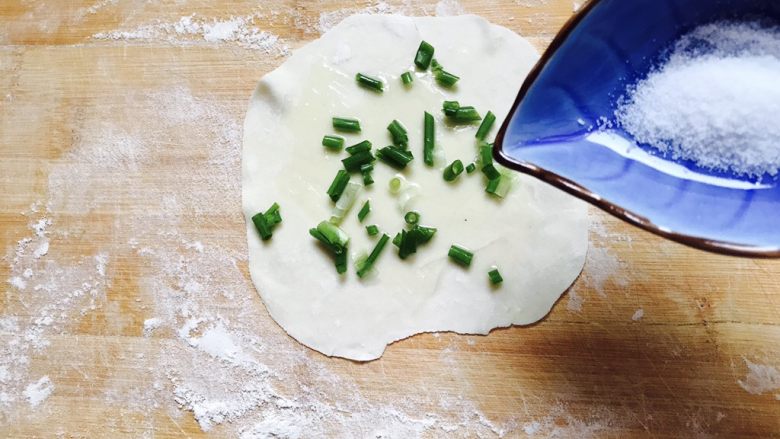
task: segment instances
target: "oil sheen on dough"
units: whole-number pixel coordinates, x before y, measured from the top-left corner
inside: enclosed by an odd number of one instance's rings
[[[251,100],[244,126],[243,163],[243,210],[246,218],[251,276],[271,316],[296,340],[326,355],[367,361],[380,357],[388,344],[421,332],[446,331],[486,335],[492,328],[529,324],[542,318],[582,271],[587,247],[586,207],[582,203],[538,181],[521,175],[506,200],[497,200],[485,193],[483,175],[463,173],[453,185],[442,180],[442,166],[459,158],[465,165],[475,160],[475,127],[450,127],[442,120],[441,101],[454,99],[477,108],[483,115],[491,109],[501,122],[509,110],[517,88],[539,56],[529,43],[512,32],[474,16],[440,18],[361,15],[348,18],[321,38],[300,49],[280,67],[262,78]],[[386,127],[395,118],[409,129],[410,147],[416,158],[403,174],[409,182],[419,185],[419,196],[403,209],[387,187],[396,171],[377,161],[372,185],[365,189],[341,226],[351,236],[349,273],[343,277],[336,274],[332,259],[307,232],[331,215],[332,203],[325,192],[347,154],[326,152],[320,143],[323,135],[332,133],[332,116],[359,117],[364,131],[357,135],[346,135],[348,146],[368,138],[377,149],[391,143]],[[421,213],[421,224],[439,228],[434,239],[405,261],[399,260],[395,246],[387,245],[369,279],[358,280],[353,262],[359,252],[370,252],[379,237],[368,237],[364,226],[373,224],[392,237],[404,227],[403,213],[412,209]],[[423,38],[436,48],[436,58],[448,70],[462,77],[453,91],[437,86],[428,73],[416,72],[412,88],[402,87],[399,76],[414,67],[412,61],[418,45]],[[284,219],[269,242],[261,242],[249,218],[277,201]],[[436,115],[436,143],[443,156],[433,169],[422,164],[423,111]],[[465,269],[452,263],[447,256],[448,247],[455,243],[476,251],[471,268]],[[357,71],[386,80],[387,87],[382,95],[358,87],[353,80]],[[505,280],[499,288],[491,287],[486,273],[497,264]],[[355,216],[365,199],[370,199],[372,210],[362,225]],[[351,181],[362,181],[357,173]]]

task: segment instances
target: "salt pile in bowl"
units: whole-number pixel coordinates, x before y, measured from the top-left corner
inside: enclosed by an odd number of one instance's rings
[[[687,159],[706,169],[731,172],[743,176],[776,176],[780,170],[780,27],[763,27],[757,23],[719,22],[698,27],[678,40],[662,63],[650,72],[647,77],[629,88],[620,100],[615,114],[618,124],[640,143],[649,145],[672,159]]]

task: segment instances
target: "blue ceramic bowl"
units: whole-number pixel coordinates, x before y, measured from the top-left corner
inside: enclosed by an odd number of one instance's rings
[[[626,133],[618,130],[615,136],[595,135],[591,128],[601,116],[614,121],[615,104],[627,86],[644,77],[675,40],[699,25],[726,19],[780,22],[780,0],[591,0],[566,24],[523,84],[513,108],[497,136],[494,152],[497,160],[508,167],[534,176],[587,201],[624,220],[657,234],[691,246],[720,253],[757,257],[780,257],[780,181],[766,178],[757,183],[744,177],[700,169],[690,162],[669,160],[649,154]]]

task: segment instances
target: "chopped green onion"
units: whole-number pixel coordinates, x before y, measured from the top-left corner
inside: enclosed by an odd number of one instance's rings
[[[425,41],[422,41],[415,56],[414,62],[417,67],[423,70],[427,70],[430,65],[435,51],[434,47]]]
[[[362,223],[365,218],[371,210],[370,204],[370,200],[367,200],[363,205],[361,209],[358,213],[358,218],[360,223],[361,222]]]
[[[253,216],[252,220],[260,236],[263,241],[270,239],[272,236],[272,232],[273,228],[276,223],[273,223],[269,220],[272,215],[269,215],[267,211],[266,213],[261,212]],[[277,206],[277,213],[278,211],[278,205],[275,203],[269,211],[275,206]]]
[[[402,232],[398,232],[393,239],[392,244],[396,246],[396,247],[400,247],[401,240],[403,236],[403,230]]]
[[[479,149],[479,155],[481,163],[481,170],[489,180],[494,180],[500,177],[500,174],[493,164],[492,149],[491,145],[487,144],[482,144]]]
[[[436,228],[427,227],[418,225],[414,227],[417,231],[419,240],[417,241],[422,244],[429,242],[435,234],[437,232]]]
[[[464,107],[460,107],[456,110],[454,115],[449,119],[456,123],[469,123],[481,120],[482,118],[474,107],[470,106],[466,106]]]
[[[408,147],[408,136],[406,128],[397,120],[393,120],[387,128],[390,133],[393,140],[393,144],[398,147],[405,149]]]
[[[334,224],[340,224],[354,204],[362,187],[359,183],[348,182],[346,187],[333,209],[330,220]]]
[[[431,61],[431,69],[434,74],[435,74],[443,70],[443,67],[434,57]]]
[[[343,165],[346,171],[351,172],[355,172],[360,171],[363,165],[372,163],[376,159],[370,151],[362,151],[348,157],[342,160]]]
[[[409,86],[411,85],[413,81],[413,77],[411,73],[412,72],[406,72],[401,75],[401,80],[404,85]]]
[[[282,221],[281,216],[279,212],[280,206],[275,201],[270,208],[263,214],[266,220],[269,225],[274,226]]]
[[[485,191],[501,198],[505,198],[511,188],[513,179],[507,175],[500,175],[499,178],[494,179],[489,181]]]
[[[496,116],[490,111],[488,111],[479,127],[475,136],[480,141],[484,140],[490,130],[496,119]]]
[[[360,122],[356,119],[345,118],[337,117],[333,117],[332,122],[333,128],[338,131],[349,132],[361,132]]]
[[[433,155],[435,144],[435,128],[433,116],[427,112],[424,112],[424,137],[423,160],[426,165],[431,166],[434,164]]]
[[[399,248],[399,257],[402,259],[406,259],[410,255],[416,253],[417,249],[417,241],[416,234],[411,230],[408,232],[402,229],[401,236],[401,240]]]
[[[346,253],[346,248],[349,241],[349,236],[340,228],[338,226],[327,221],[323,221],[319,223],[317,227],[309,230],[310,235],[317,239],[335,254]]]
[[[455,85],[460,78],[457,76],[443,70],[438,70],[435,74],[435,79],[439,85],[449,88]]]
[[[443,177],[445,181],[450,182],[454,181],[463,171],[464,169],[462,162],[460,160],[456,160],[445,168],[443,173]]]
[[[420,219],[420,215],[419,213],[414,211],[410,211],[405,214],[404,219],[406,223],[410,225],[414,225],[418,224]]]
[[[374,236],[378,234],[379,233],[379,229],[378,226],[374,225],[370,225],[365,227],[369,236]]]
[[[329,149],[334,150],[340,150],[343,146],[345,141],[343,137],[337,136],[325,135],[322,141],[322,145]]]
[[[348,253],[346,245],[342,253],[340,253],[335,255],[335,266],[338,274],[342,274],[347,271]]]
[[[362,174],[364,186],[368,186],[374,183],[373,179],[372,174],[374,167],[372,163],[369,163],[361,165],[360,170]]]
[[[358,84],[373,91],[377,92],[382,93],[384,89],[384,84],[381,80],[370,77],[361,73],[357,73],[355,78]]]
[[[377,152],[377,157],[387,164],[397,169],[402,169],[406,167],[408,163],[413,160],[413,154],[409,151],[391,146],[388,146],[381,149]]]
[[[350,178],[348,173],[344,170],[339,170],[330,186],[326,192],[334,202],[338,200],[341,196],[348,183]]]
[[[451,117],[455,116],[455,115],[460,107],[460,105],[458,101],[444,101],[442,107],[442,109],[446,116]]]
[[[366,140],[354,145],[346,148],[345,151],[351,155],[354,155],[358,153],[363,152],[370,151],[372,144],[369,140]]]
[[[398,194],[400,191],[402,187],[404,182],[402,177],[400,176],[396,176],[389,181],[389,188],[391,193],[394,194]]]
[[[503,282],[503,278],[500,273],[497,267],[493,266],[491,271],[488,272],[488,276],[492,285],[497,285]]]
[[[467,173],[469,174],[473,173],[476,169],[476,164],[472,162],[468,165],[465,167]]]
[[[462,247],[456,245],[452,245],[447,255],[453,260],[459,264],[466,267],[470,266],[473,256],[474,256],[472,252]]]
[[[370,254],[365,261],[358,265],[357,273],[360,278],[364,277],[364,275],[370,271],[379,256],[389,240],[389,236],[384,233]]]

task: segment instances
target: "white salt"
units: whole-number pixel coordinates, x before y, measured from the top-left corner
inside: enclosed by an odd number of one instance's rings
[[[671,158],[691,160],[703,168],[751,176],[776,175],[780,169],[780,125],[776,121],[780,106],[780,28],[766,28],[754,23],[732,23],[720,22],[699,27],[679,40],[671,50],[666,61],[651,72],[648,77],[629,89],[619,104],[616,114],[619,124],[639,142],[650,145]]]

